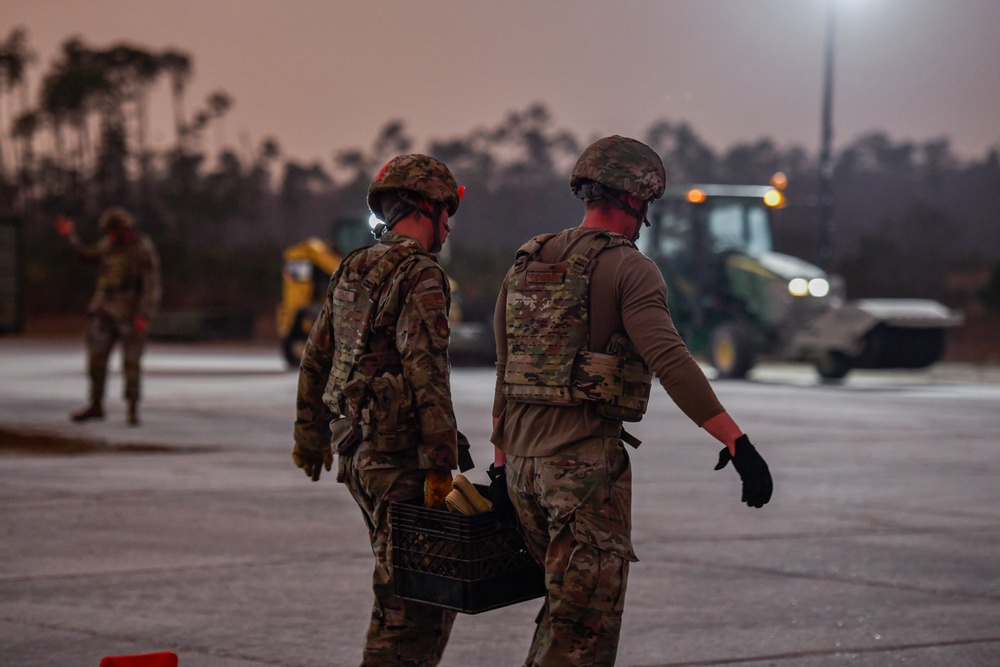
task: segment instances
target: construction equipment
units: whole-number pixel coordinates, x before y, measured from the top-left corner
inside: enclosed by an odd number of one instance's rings
[[[283,356],[290,368],[298,368],[306,341],[326,295],[330,277],[345,256],[354,249],[373,244],[371,220],[363,218],[342,218],[333,224],[332,244],[313,237],[288,247],[283,252],[284,262],[282,300],[276,311],[276,326]],[[451,323],[451,340],[448,352],[453,363],[480,364],[495,362],[495,344],[491,326],[484,322],[463,322],[457,283],[449,278],[452,294],[452,306],[449,315]]]
[[[760,353],[785,359],[811,361],[824,379],[841,379],[853,368],[923,368],[940,360],[945,351],[946,331],[961,324],[963,316],[934,301],[919,299],[869,299],[845,302],[843,281],[804,260],[773,251],[771,232],[773,211],[784,206],[784,192],[773,186],[727,185],[671,186],[649,212],[651,227],[643,230],[637,246],[658,265],[669,288],[670,309],[677,328],[693,353],[703,352],[721,378],[743,378],[753,368]]]
[[[290,367],[298,367],[307,338],[320,309],[327,290],[330,277],[345,256],[354,249],[374,244],[374,240],[367,218],[339,218],[333,225],[332,243],[313,237],[288,247],[283,252],[284,266],[282,277],[282,300],[276,311],[276,326],[284,357]]]

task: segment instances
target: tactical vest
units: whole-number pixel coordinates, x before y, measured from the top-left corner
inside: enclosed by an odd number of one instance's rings
[[[419,440],[419,429],[412,392],[402,373],[402,362],[395,344],[395,331],[383,336],[371,336],[380,308],[386,308],[383,297],[395,291],[399,283],[415,270],[423,270],[422,264],[437,266],[414,242],[382,243],[353,253],[344,260],[331,280],[329,297],[334,305],[334,352],[330,374],[325,393],[328,402],[339,414],[350,417],[361,433],[363,439],[379,451],[396,451],[415,446]]]
[[[619,334],[613,337],[606,354],[589,351],[589,330],[590,277],[594,260],[604,249],[631,244],[624,236],[602,232],[591,237],[584,249],[564,261],[550,264],[537,259],[543,246],[554,234],[537,235],[517,251],[513,273],[507,284],[506,313],[507,357],[503,390],[509,401],[566,406],[596,400],[598,413],[609,419],[639,422],[647,407],[653,376],[626,336]]]

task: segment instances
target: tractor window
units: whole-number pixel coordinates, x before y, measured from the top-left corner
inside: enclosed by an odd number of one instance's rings
[[[676,261],[679,255],[690,253],[691,237],[690,211],[683,202],[676,201],[671,201],[661,204],[660,209],[653,212],[650,216],[652,227],[648,229],[643,226],[637,244],[638,249],[646,255],[655,259],[664,259],[670,262]]]
[[[762,204],[753,199],[749,202],[743,201],[716,201],[712,203],[708,221],[708,228],[716,252],[736,250],[753,254],[770,251],[772,247],[767,213]]]
[[[673,209],[669,209],[664,215],[659,226],[659,254],[671,260],[676,260],[680,254],[689,252],[690,244],[690,224],[689,219]]]

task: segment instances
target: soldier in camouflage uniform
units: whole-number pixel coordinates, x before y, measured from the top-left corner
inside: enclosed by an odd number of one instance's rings
[[[666,173],[655,151],[635,140],[613,135],[595,142],[582,153],[569,180],[574,194],[587,203],[581,226],[536,237],[521,247],[501,289],[494,318],[498,357],[493,436],[496,452],[490,474],[496,499],[506,490],[517,514],[528,549],[545,570],[548,591],[525,666],[614,665],[630,564],[637,560],[631,541],[631,470],[623,440],[636,447],[639,442],[623,430],[622,421],[638,421],[646,410],[653,374],[684,413],[723,444],[717,468],[732,460],[743,482],[743,502],[758,508],[770,500],[772,483],[766,464],[720,403],[673,326],[667,306],[667,289],[656,266],[633,246],[652,200],[663,195]]]
[[[332,277],[324,306],[310,334],[300,366],[293,460],[315,481],[323,468],[331,470],[334,449],[338,453],[337,481],[344,482],[363,512],[376,560],[373,582],[375,598],[362,665],[422,667],[439,664],[454,621],[455,613],[401,599],[393,594],[388,513],[390,502],[423,499],[425,506],[444,508],[444,497],[451,491],[452,471],[459,462],[458,433],[451,399],[448,355],[450,292],[448,279],[432,254],[440,251],[450,231],[449,218],[459,207],[461,191],[447,167],[435,158],[414,154],[393,158],[382,168],[369,188],[368,205],[381,222],[374,231],[380,243],[349,254]]]
[[[128,405],[127,420],[130,425],[139,425],[138,404],[140,400],[141,360],[151,316],[159,304],[161,293],[159,260],[156,248],[148,236],[137,231],[132,216],[118,207],[106,210],[99,219],[99,227],[103,236],[96,245],[86,246],[81,243],[72,220],[61,216],[56,222],[58,233],[67,240],[80,259],[98,264],[98,276],[96,289],[88,307],[88,325],[86,339],[88,350],[88,371],[90,383],[90,402],[84,409],[71,414],[71,419],[78,422],[104,418],[103,402],[106,380],[108,359],[115,343],[121,340],[125,380],[124,395]]]

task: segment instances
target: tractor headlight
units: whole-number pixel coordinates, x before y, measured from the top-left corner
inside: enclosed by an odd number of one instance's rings
[[[808,290],[809,294],[815,297],[820,298],[827,296],[830,291],[830,286],[828,280],[821,278],[814,278],[808,282]]]
[[[796,297],[803,297],[810,295],[817,298],[821,298],[827,296],[830,291],[830,286],[828,281],[823,278],[815,278],[811,279],[801,278],[794,278],[788,282],[788,290],[790,294]]]
[[[798,297],[806,296],[809,292],[809,282],[803,278],[795,278],[788,282],[788,290],[791,295]]]

